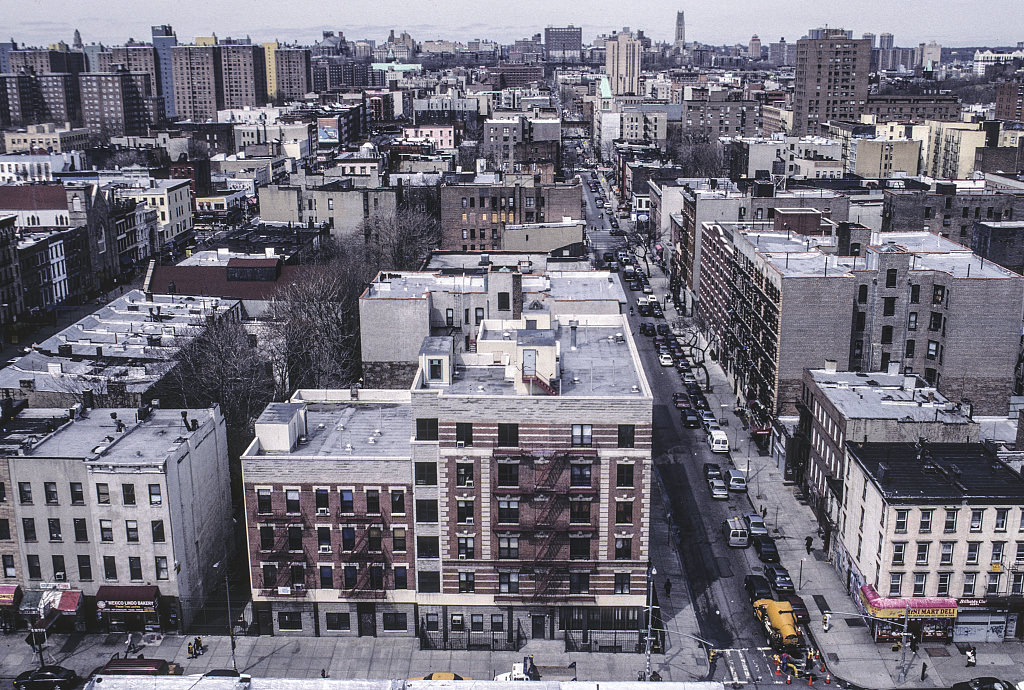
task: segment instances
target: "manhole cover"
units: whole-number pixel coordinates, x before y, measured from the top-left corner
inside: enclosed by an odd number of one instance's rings
[[[925,650],[930,657],[949,657],[950,655],[949,651],[945,647],[934,648],[930,648],[926,647]]]
[[[862,619],[858,618],[848,618],[844,619],[847,625],[852,628],[865,627],[866,623]]]
[[[828,661],[834,663],[839,662],[839,655],[834,652],[829,652],[825,654]]]

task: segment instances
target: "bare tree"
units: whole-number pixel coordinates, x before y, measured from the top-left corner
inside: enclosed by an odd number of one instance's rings
[[[676,166],[684,170],[683,177],[715,177],[722,173],[724,164],[724,159],[719,142],[710,138],[706,132],[694,129],[680,129],[674,131],[670,134],[666,143],[666,154]]]
[[[441,229],[439,219],[433,215],[403,204],[393,212],[384,212],[376,213],[365,220],[363,224],[363,232],[366,243],[366,258],[372,266],[378,270],[413,270],[419,268],[429,252],[439,246],[441,239]]]

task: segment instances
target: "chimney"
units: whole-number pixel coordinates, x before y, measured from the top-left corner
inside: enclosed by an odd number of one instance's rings
[[[87,409],[91,409],[95,407],[95,401],[93,389],[87,388],[82,390],[82,402],[83,408]]]
[[[577,335],[578,321],[569,321],[570,329],[570,344],[571,348],[575,350],[577,346]]]
[[[902,387],[904,390],[913,391],[916,387],[916,376],[912,375],[905,375],[904,378]]]
[[[836,373],[837,369],[837,360],[831,359],[826,359],[824,369],[828,373]]]
[[[887,366],[887,374],[891,376],[895,376],[899,374],[900,362],[889,362]]]

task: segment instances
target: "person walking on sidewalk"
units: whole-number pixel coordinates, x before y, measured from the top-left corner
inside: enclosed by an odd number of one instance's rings
[[[976,666],[976,648],[972,646],[966,652],[966,667],[970,668]]]
[[[806,552],[809,556],[812,551],[813,540],[813,536],[806,536],[805,543]]]

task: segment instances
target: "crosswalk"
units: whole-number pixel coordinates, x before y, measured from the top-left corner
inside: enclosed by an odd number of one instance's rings
[[[816,662],[811,671],[805,671],[803,661],[797,663],[795,667],[785,668],[778,661],[777,653],[770,647],[758,647],[754,648],[719,649],[713,679],[728,684],[785,685],[789,679],[789,684],[826,686],[825,678],[829,676],[827,670],[822,672],[820,662]]]

